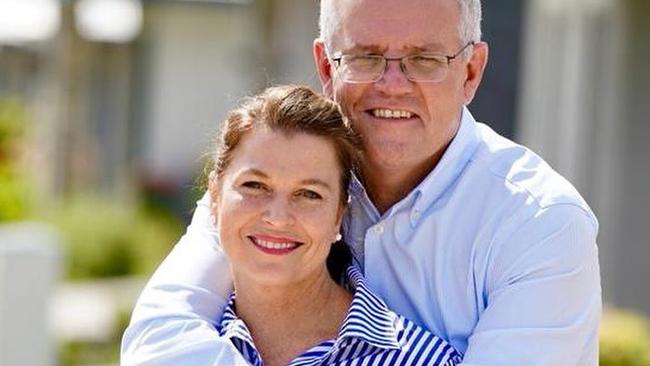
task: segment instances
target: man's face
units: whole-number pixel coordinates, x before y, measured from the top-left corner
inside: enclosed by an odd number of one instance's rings
[[[487,55],[486,45],[482,43],[468,49],[463,55],[451,62],[448,73],[444,79],[438,82],[412,82],[402,72],[398,61],[389,61],[385,73],[378,81],[366,83],[352,83],[344,82],[327,56],[336,57],[342,54],[378,54],[391,58],[421,53],[454,54],[464,46],[459,35],[460,8],[457,0],[348,0],[336,2],[338,22],[327,51],[323,42],[316,41],[314,47],[315,58],[325,93],[340,103],[357,131],[361,134],[366,151],[365,160],[366,168],[378,168],[399,173],[415,169],[431,169],[440,157],[458,129],[462,106],[471,100],[480,80]]]

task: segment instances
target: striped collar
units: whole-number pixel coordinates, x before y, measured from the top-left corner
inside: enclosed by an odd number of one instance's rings
[[[346,274],[348,279],[348,285],[354,292],[352,302],[337,338],[337,343],[343,342],[346,339],[353,338],[357,338],[371,345],[381,348],[400,348],[400,344],[398,334],[401,329],[398,325],[401,324],[398,320],[398,316],[387,308],[386,304],[369,290],[360,271],[356,266],[352,265],[347,268]]]
[[[322,357],[332,350],[345,348],[349,344],[359,341],[363,342],[370,346],[385,349],[401,349],[403,345],[399,342],[399,334],[403,327],[397,315],[389,310],[384,302],[371,292],[367,286],[361,273],[356,266],[352,265],[346,270],[347,280],[347,287],[354,292],[351,304],[345,319],[335,340],[325,341],[297,358],[301,359],[309,354],[310,357],[318,356]],[[251,334],[244,322],[235,314],[235,293],[233,292],[218,326],[220,336],[231,339],[236,346],[241,342],[246,343],[249,348],[256,351]],[[259,355],[248,357],[255,365],[259,360]]]

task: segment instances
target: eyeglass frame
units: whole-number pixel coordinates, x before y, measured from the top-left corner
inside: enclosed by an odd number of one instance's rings
[[[382,71],[374,80],[360,81],[352,81],[344,80],[345,82],[350,83],[362,84],[363,83],[373,83],[382,78],[385,74],[389,61],[399,61],[400,69],[409,81],[416,82],[440,82],[446,77],[446,73],[440,80],[425,80],[413,79],[406,70],[404,60],[416,56],[420,56],[424,55],[445,57],[447,61],[447,69],[444,71],[447,72],[449,65],[471,46],[477,45],[475,41],[468,41],[459,51],[452,55],[436,54],[430,54],[424,53],[408,55],[400,57],[395,57],[389,58],[382,55],[364,55],[366,56],[381,57],[384,61],[384,66]],[[342,58],[347,55],[343,54],[337,57],[330,57],[330,60],[336,64],[336,71],[340,67]],[[330,52],[329,51],[326,47],[326,51],[329,56]]]

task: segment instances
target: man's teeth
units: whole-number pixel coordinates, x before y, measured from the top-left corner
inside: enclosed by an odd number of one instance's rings
[[[407,111],[401,110],[379,109],[375,109],[372,111],[375,118],[394,118],[396,119],[401,118],[410,118],[412,117],[412,113]]]
[[[273,242],[257,239],[256,238],[255,243],[258,245],[265,248],[272,249],[287,249],[294,248],[298,245],[295,243],[283,243]]]

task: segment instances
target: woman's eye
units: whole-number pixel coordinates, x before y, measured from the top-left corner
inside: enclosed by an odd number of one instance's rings
[[[263,190],[266,188],[262,183],[254,181],[249,181],[242,183],[242,187],[253,190]]]
[[[322,199],[322,196],[316,192],[309,190],[303,190],[299,192],[298,195],[305,198],[313,200],[318,200]]]

